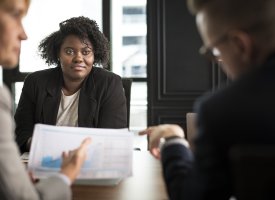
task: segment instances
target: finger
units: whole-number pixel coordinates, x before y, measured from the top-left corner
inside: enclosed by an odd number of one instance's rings
[[[28,171],[29,176],[32,182],[34,183],[38,182],[38,179],[34,177],[33,173],[30,171]]]
[[[144,130],[139,132],[139,135],[149,135],[155,128],[155,126],[150,126],[152,127],[148,127],[148,128]]]
[[[154,148],[150,150],[151,153],[156,159],[160,159],[160,150],[158,148]]]
[[[149,134],[149,130],[147,129],[142,131],[141,131],[137,134],[142,135],[148,135]]]
[[[138,132],[138,135],[147,135],[148,134],[147,130],[142,131]]]
[[[161,135],[158,131],[153,131],[155,132],[152,132],[149,138],[149,146],[151,149],[156,148],[158,148],[160,143]]]
[[[153,149],[154,148],[158,147],[159,142],[158,141],[156,138],[150,137],[149,138],[149,148]]]
[[[68,153],[63,151],[62,154],[62,158],[64,159],[68,157]]]
[[[92,141],[91,138],[85,138],[82,142],[78,149],[77,148],[78,153],[82,153],[87,151],[88,146],[90,145]]]
[[[81,147],[82,145],[86,146],[90,144],[91,144],[92,140],[89,136],[88,138],[85,138],[82,142]]]
[[[154,136],[155,132],[153,132],[150,136],[148,142],[149,149],[152,149],[158,147],[158,141],[155,135]]]
[[[30,180],[34,180],[34,177],[32,172],[30,171],[28,171],[29,177],[32,179]]]

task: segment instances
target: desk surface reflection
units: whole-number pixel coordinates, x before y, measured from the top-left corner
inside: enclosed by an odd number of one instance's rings
[[[166,200],[168,199],[165,187],[162,176],[162,171],[160,162],[152,157],[148,151],[134,151],[133,158],[133,176],[121,181],[118,185],[112,186],[98,186],[76,185],[72,185],[73,195],[73,200]]]

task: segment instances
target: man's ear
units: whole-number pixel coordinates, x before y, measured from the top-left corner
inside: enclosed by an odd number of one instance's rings
[[[253,49],[253,42],[251,36],[250,36],[245,32],[237,30],[233,30],[228,33],[231,40],[236,48],[235,50],[238,52],[240,60],[241,60],[245,63],[250,62],[252,57]]]

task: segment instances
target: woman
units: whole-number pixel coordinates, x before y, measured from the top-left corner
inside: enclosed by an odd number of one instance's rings
[[[60,174],[40,181],[34,185],[25,170],[25,167],[20,159],[18,149],[13,137],[13,122],[11,105],[11,98],[9,92],[6,87],[0,87],[0,183],[0,196],[1,200],[9,200],[13,199],[28,200],[49,199],[47,200],[71,199],[71,192],[70,185],[76,178],[85,159],[88,145],[91,141],[86,139],[78,149],[69,152],[69,154],[63,152],[63,161]],[[0,0],[0,64],[5,69],[11,69],[17,65],[20,51],[21,41],[28,39],[22,25],[22,17],[26,14],[29,4],[29,0]]]
[[[57,67],[32,73],[26,78],[15,117],[16,123],[16,140],[20,148],[21,152],[29,151],[30,143],[35,122],[39,123],[63,126],[73,126],[103,128],[125,128],[127,125],[126,101],[123,89],[121,78],[115,74],[97,66],[101,65],[105,66],[109,60],[109,44],[106,38],[99,30],[98,26],[95,21],[88,19],[90,18],[82,17],[74,17],[60,23],[59,30],[51,34],[40,42],[39,48],[42,58],[50,65],[56,65]]]

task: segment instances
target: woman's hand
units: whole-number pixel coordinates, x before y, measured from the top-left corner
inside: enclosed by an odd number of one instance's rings
[[[82,166],[86,158],[87,154],[88,147],[91,142],[91,138],[87,138],[85,139],[84,139],[81,145],[77,149],[67,152],[63,152],[62,155],[63,160],[62,162],[61,169],[61,173],[62,173],[68,177],[73,183],[79,173]]]
[[[178,137],[182,138],[184,137],[184,133],[182,128],[180,126],[173,124],[163,124],[165,125],[152,126],[147,128],[146,130],[139,132],[139,135],[148,135],[149,137],[149,149],[151,153],[155,158],[160,159],[160,151],[159,147],[162,138],[165,139],[171,137]]]

